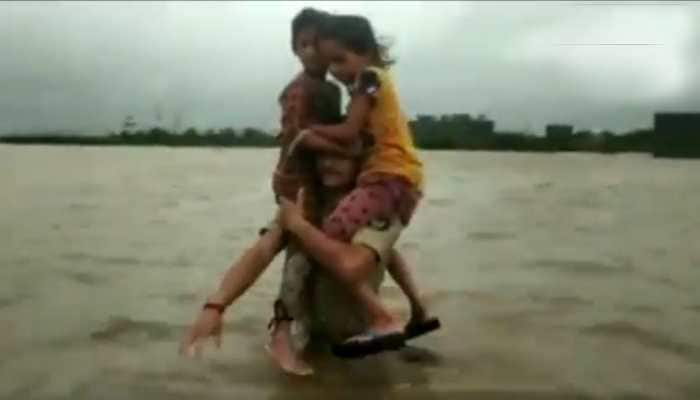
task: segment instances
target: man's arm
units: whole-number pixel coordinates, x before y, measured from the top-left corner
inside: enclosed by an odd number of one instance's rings
[[[297,196],[296,203],[284,198],[280,199],[279,221],[283,229],[287,230],[297,238],[307,254],[348,284],[354,284],[365,279],[370,272],[381,262],[386,264],[391,256],[391,252],[403,228],[400,220],[395,218],[378,227],[368,226],[360,228],[352,238],[352,244],[333,239],[304,219],[301,204],[304,204],[304,193],[302,189]]]
[[[366,229],[361,229],[355,236],[352,243],[348,243],[331,238],[304,218],[301,206],[304,202],[304,194],[303,190],[298,193],[296,203],[284,198],[280,199],[279,220],[283,228],[296,237],[307,254],[338,277],[342,281],[352,285],[364,280],[377,265],[379,261],[385,260],[388,252],[393,246],[400,230],[392,229],[386,231],[391,235],[381,234],[380,240]]]
[[[366,246],[339,241],[331,238],[303,218],[299,218],[285,227],[299,240],[305,252],[323,266],[327,268],[342,280],[349,283],[355,283],[365,279],[377,262],[377,256],[375,252]]]
[[[344,142],[319,135],[311,133],[312,134],[305,134],[298,144],[305,148],[314,151],[339,155],[339,156],[350,157],[354,156],[353,151]]]
[[[259,238],[227,271],[222,279],[219,288],[213,295],[208,298],[208,301],[228,306],[241,296],[259,277],[265,269],[266,269],[283,247],[283,230],[278,226],[274,226]]]
[[[208,302],[224,306],[230,305],[238,298],[252,285],[271,262],[283,246],[283,235],[280,227],[271,229],[258,239],[254,245],[245,252],[241,258],[230,267],[224,276],[217,292],[208,298]],[[180,345],[180,353],[186,355],[201,354],[203,341],[208,338],[213,338],[218,348],[221,346],[222,337],[222,308],[218,307],[214,310],[205,308],[200,311],[196,320],[189,328]]]

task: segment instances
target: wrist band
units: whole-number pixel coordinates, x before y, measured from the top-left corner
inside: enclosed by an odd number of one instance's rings
[[[223,304],[211,302],[206,302],[203,307],[203,309],[211,309],[215,310],[219,312],[219,314],[223,314],[227,306]]]

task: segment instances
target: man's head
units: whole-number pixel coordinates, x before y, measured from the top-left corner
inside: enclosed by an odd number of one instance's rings
[[[341,190],[351,189],[355,186],[357,175],[359,174],[361,165],[364,159],[368,144],[361,138],[358,139],[347,145],[349,151],[347,155],[340,155],[328,152],[319,152],[314,155],[316,172],[316,175],[322,186],[328,189]]]
[[[317,45],[317,37],[319,28],[323,25],[330,14],[311,8],[304,8],[292,19],[292,49],[294,53],[299,59],[303,66],[306,72],[316,75],[323,74],[327,71],[328,65],[326,61],[320,56]]]
[[[328,153],[319,153],[316,157],[316,172],[323,187],[337,190],[348,189],[354,186],[357,175],[359,171],[359,160],[356,158],[346,157]]]

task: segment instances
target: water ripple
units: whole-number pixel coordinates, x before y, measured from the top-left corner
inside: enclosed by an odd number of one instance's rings
[[[531,294],[529,297],[532,301],[538,303],[542,303],[554,306],[588,306],[594,304],[594,302],[577,296],[546,296],[535,294]]]
[[[467,235],[468,238],[477,241],[493,241],[510,240],[518,237],[514,233],[506,232],[489,232],[483,231],[485,232],[472,232]]]
[[[0,297],[0,309],[7,308],[17,305],[24,301],[27,298],[23,296],[16,296],[12,297]]]
[[[184,327],[182,326],[158,321],[140,321],[125,317],[114,316],[109,319],[104,327],[98,330],[91,332],[90,336],[91,340],[100,341],[114,342],[124,338],[143,337],[153,341],[172,340],[182,333]]]
[[[646,348],[658,350],[673,354],[692,362],[700,363],[700,348],[690,344],[678,341],[660,332],[648,330],[628,321],[611,321],[596,324],[582,328],[581,332],[588,335],[596,336],[600,336],[608,338],[615,337],[635,342]]]
[[[631,272],[633,268],[629,264],[620,266],[611,265],[599,262],[593,261],[558,259],[540,259],[526,264],[525,267],[535,269],[545,269],[568,273],[582,274],[603,275],[625,273]]]
[[[456,204],[456,202],[454,199],[444,198],[435,198],[431,199],[428,199],[427,203],[432,206],[438,207],[439,208],[443,208],[452,206]]]
[[[61,274],[67,278],[76,282],[82,284],[90,286],[94,286],[102,284],[106,282],[106,279],[100,277],[95,274],[90,272],[72,271],[62,271]]]
[[[135,266],[141,264],[141,260],[133,257],[113,256],[108,256],[96,255],[83,252],[70,252],[59,255],[61,259],[73,262],[85,262],[98,264],[119,265]]]

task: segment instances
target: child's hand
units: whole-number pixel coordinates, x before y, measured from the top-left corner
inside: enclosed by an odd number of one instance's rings
[[[288,148],[287,153],[291,156],[302,141],[306,136],[313,134],[313,132],[309,129],[304,129],[300,131],[299,131],[297,135],[292,141],[289,145]]]
[[[201,356],[204,341],[209,337],[213,338],[216,347],[220,348],[221,344],[222,322],[222,316],[220,312],[210,309],[203,309],[200,313],[198,318],[188,331],[180,347],[180,354],[190,357],[195,356]]]
[[[278,214],[278,220],[283,229],[294,231],[295,227],[304,222],[303,208],[304,200],[304,192],[303,188],[298,191],[296,202],[293,202],[283,197],[280,198],[280,204]]]

